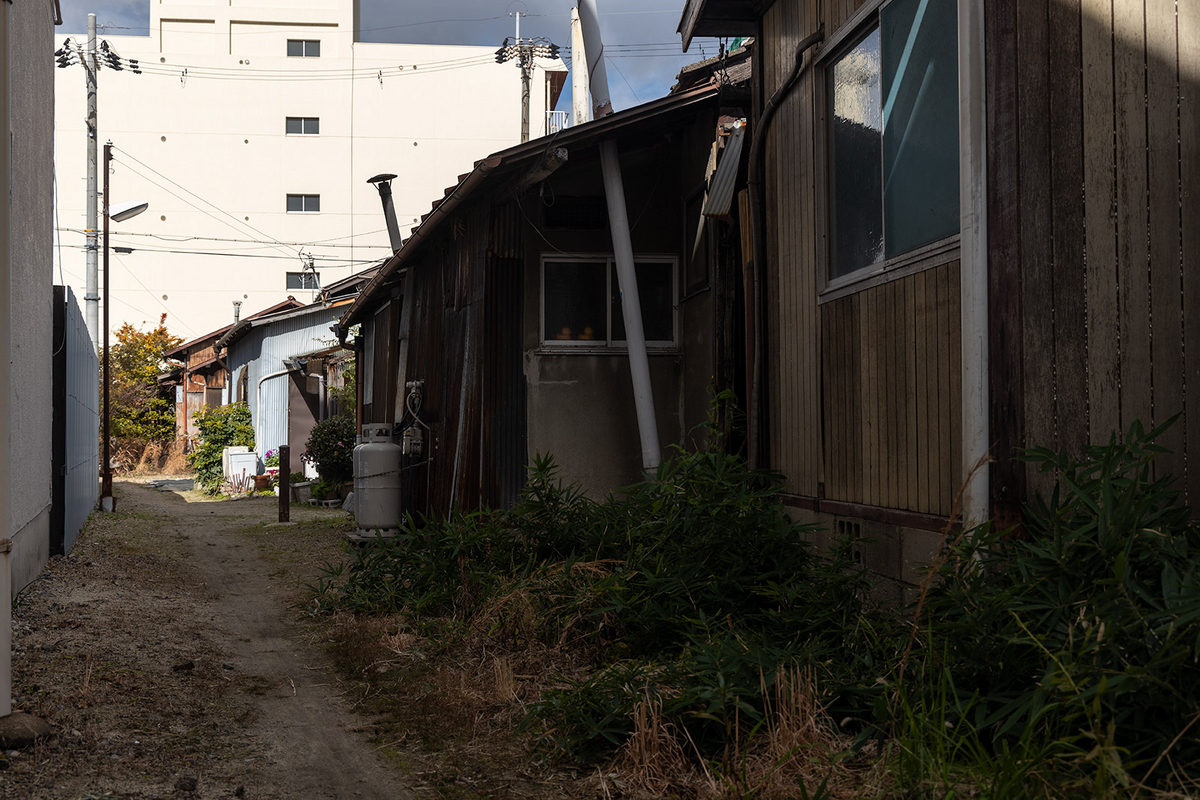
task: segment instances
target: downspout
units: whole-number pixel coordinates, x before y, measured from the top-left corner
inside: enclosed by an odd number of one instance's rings
[[[960,212],[960,227],[962,422],[962,519],[965,527],[977,525],[990,518],[990,473],[987,463],[990,448],[989,329],[987,202],[986,64],[984,46],[984,0],[958,0]]]
[[[258,379],[256,386],[256,409],[254,421],[255,423],[255,434],[256,446],[261,440],[259,434],[258,428],[261,423],[261,395],[263,383],[267,380],[288,374],[296,370],[290,369],[286,369],[268,374]]]
[[[760,459],[761,417],[762,350],[765,326],[760,287],[765,282],[767,274],[765,219],[763,211],[765,192],[762,177],[762,149],[770,124],[777,109],[795,85],[803,70],[805,52],[823,39],[824,29],[822,25],[818,30],[801,41],[796,50],[792,70],[765,105],[756,123],[750,150],[747,185],[750,201],[753,258],[744,268],[743,274],[746,336],[748,451],[748,464],[751,469],[758,468]]]
[[[620,291],[637,420],[641,442],[643,469],[647,472],[656,471],[661,459],[640,302],[633,259],[633,252],[620,164],[615,138],[609,138],[598,144]],[[595,0],[579,0],[578,6],[590,76],[594,116],[598,119],[613,114]]]

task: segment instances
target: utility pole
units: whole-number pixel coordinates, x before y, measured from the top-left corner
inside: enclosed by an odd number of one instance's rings
[[[87,325],[94,344],[98,350],[100,341],[99,330],[98,242],[97,151],[97,81],[99,68],[96,41],[96,14],[88,14],[88,42],[84,65],[86,74],[87,98],[87,155],[86,284],[85,300]]]
[[[97,48],[97,28],[95,14],[88,14],[88,38],[86,48],[82,49],[68,38],[62,47],[54,52],[58,69],[82,62],[85,70],[87,112],[86,116],[87,154],[86,253],[85,311],[87,326],[98,353],[100,344],[99,315],[99,303],[98,178],[98,105],[97,86],[99,70],[103,65],[118,72],[129,68],[134,74],[142,74],[137,59],[122,59],[105,41]]]
[[[528,142],[530,134],[530,119],[531,71],[536,57],[555,59],[559,57],[559,47],[543,37],[522,40],[520,36],[520,18],[523,12],[513,12],[516,19],[516,33],[515,40],[505,39],[500,48],[496,52],[496,63],[504,63],[515,58],[521,71],[522,85],[522,112],[521,143]]]
[[[572,53],[572,86],[573,124],[577,125],[591,121],[589,73],[582,27],[577,6],[571,8]]]

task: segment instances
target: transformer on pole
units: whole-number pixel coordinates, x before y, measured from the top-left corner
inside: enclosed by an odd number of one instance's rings
[[[522,85],[522,114],[521,143],[528,142],[530,134],[530,94],[531,72],[535,58],[540,57],[552,59],[559,59],[559,47],[544,37],[522,39],[520,35],[520,18],[523,12],[515,12],[516,22],[516,34],[515,39],[506,38],[495,54],[497,63],[503,63],[515,59],[521,71]]]

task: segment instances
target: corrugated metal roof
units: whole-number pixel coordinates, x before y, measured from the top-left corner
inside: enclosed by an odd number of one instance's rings
[[[392,258],[386,262],[338,322],[338,335],[343,338],[367,304],[371,302],[384,284],[414,256],[447,216],[492,174],[502,171],[507,174],[534,159],[539,159],[550,147],[589,146],[645,123],[653,122],[668,114],[681,112],[693,106],[707,102],[719,95],[719,86],[706,86],[675,95],[671,95],[586,123],[564,129],[555,134],[506,149],[477,162],[473,171],[461,177],[457,184],[446,189],[444,197],[434,203],[434,210],[427,214]]]
[[[707,194],[702,212],[704,216],[722,219],[730,219],[732,206],[740,164],[746,127],[742,121],[738,121],[726,144],[719,164],[714,174]]]

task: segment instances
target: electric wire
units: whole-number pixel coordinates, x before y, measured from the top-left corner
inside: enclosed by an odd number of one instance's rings
[[[273,242],[275,246],[285,252],[290,252],[276,238],[237,218],[210,201],[206,200],[167,176],[159,172],[130,154],[114,146],[113,150],[141,166],[185,192],[211,207],[230,219],[242,228],[247,229],[269,241]],[[196,206],[185,198],[181,197],[147,176],[141,174],[126,162],[125,166],[141,176],[197,210],[233,229],[238,230],[224,220]],[[297,251],[294,255],[298,258],[301,252]]]
[[[117,261],[134,280],[160,305],[161,305],[168,316],[173,315],[171,309],[152,292],[145,285],[137,276],[133,270],[129,268],[119,256],[112,254],[110,258]],[[174,323],[185,329],[194,337],[198,335],[192,328],[176,318]],[[154,316],[132,305],[122,298],[121,302],[137,312],[149,317]]]

